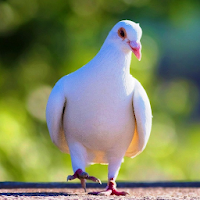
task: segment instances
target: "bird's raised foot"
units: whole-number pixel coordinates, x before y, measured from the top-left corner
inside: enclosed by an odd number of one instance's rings
[[[88,173],[85,172],[80,169],[79,169],[73,174],[75,175],[70,175],[67,177],[67,181],[72,180],[77,178],[80,179],[85,179],[90,180],[94,182],[96,182],[100,184],[101,184],[101,181],[97,178],[93,176],[89,176]]]
[[[77,178],[81,180],[81,184],[85,191],[86,191],[86,181],[84,180],[90,180],[94,182],[96,182],[100,184],[101,184],[101,181],[97,178],[93,176],[89,176],[88,173],[85,172],[80,169],[78,169],[73,175],[69,175],[67,178],[67,181],[72,180]]]
[[[112,195],[121,196],[125,196],[129,194],[128,192],[122,191],[118,191],[116,188],[116,184],[114,180],[112,179],[110,179],[107,187],[105,190],[98,192],[93,192],[87,193],[93,195],[108,196]]]

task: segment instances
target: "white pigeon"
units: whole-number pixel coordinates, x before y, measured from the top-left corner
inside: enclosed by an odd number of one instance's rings
[[[81,68],[74,72],[61,78],[53,88],[48,100],[46,111],[47,126],[52,140],[59,149],[64,152],[70,154],[74,174],[68,176],[67,180],[71,180],[79,178],[83,187],[86,191],[85,181],[86,179],[101,183],[100,180],[92,176],[85,172],[85,167],[92,163],[101,163],[108,164],[108,186],[104,191],[94,192],[91,194],[104,195],[126,195],[128,192],[121,192],[117,190],[115,181],[122,161],[124,156],[134,157],[143,151],[149,138],[152,124],[152,115],[150,103],[146,93],[139,81],[132,77],[130,73],[131,51],[140,61],[141,57],[141,45],[140,41],[142,34],[142,30],[138,24],[128,20],[124,20],[119,22],[112,28],[99,52],[92,60]]]

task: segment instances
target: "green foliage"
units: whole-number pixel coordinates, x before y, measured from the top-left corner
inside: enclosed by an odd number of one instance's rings
[[[44,1],[34,0],[5,0],[0,2],[0,135],[0,181],[65,181],[67,175],[72,173],[70,156],[62,153],[51,142],[45,122],[45,106],[51,89],[59,78],[78,69],[95,56],[113,25],[121,19],[130,19],[140,23],[143,30],[142,45],[142,59],[140,63],[133,57],[131,67],[131,72],[143,85],[147,92],[151,102],[153,113],[153,126],[151,136],[145,151],[134,159],[126,158],[121,168],[118,179],[131,181],[150,180],[196,180],[200,178],[199,171],[200,166],[199,155],[199,136],[200,128],[198,120],[199,116],[197,111],[199,96],[198,84],[195,78],[199,73],[199,68],[196,64],[199,60],[199,15],[200,3],[196,0],[187,1],[131,0],[121,0],[117,1],[111,0],[92,1],[70,0]],[[107,178],[107,166],[93,165],[86,169],[91,174],[106,181]],[[170,60],[172,64],[168,68],[164,68]]]

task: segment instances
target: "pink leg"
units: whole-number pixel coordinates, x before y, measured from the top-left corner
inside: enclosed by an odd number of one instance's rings
[[[70,175],[67,177],[67,181],[72,180],[77,178],[81,180],[81,184],[85,191],[86,191],[86,184],[85,180],[90,180],[94,182],[99,182],[97,183],[101,184],[101,182],[98,178],[91,176],[90,176],[85,172],[80,169],[79,169],[73,174],[75,175]]]
[[[128,195],[128,193],[124,191],[118,191],[116,187],[116,183],[114,179],[115,178],[110,178],[112,179],[109,179],[108,185],[106,189],[102,191],[98,192],[92,192],[87,194],[98,195],[103,195],[107,196],[112,195],[123,196]]]

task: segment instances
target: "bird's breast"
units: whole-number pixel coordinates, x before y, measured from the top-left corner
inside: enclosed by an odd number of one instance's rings
[[[65,110],[64,121],[64,127],[67,140],[74,140],[79,141],[85,146],[90,149],[103,150],[107,149],[116,144],[116,142],[119,144],[128,146],[133,136],[134,130],[134,119],[132,101],[133,87],[127,88],[126,84],[110,84],[113,82],[98,82],[94,80],[91,84],[87,82],[83,82],[72,87],[70,87],[74,89],[69,91]]]

